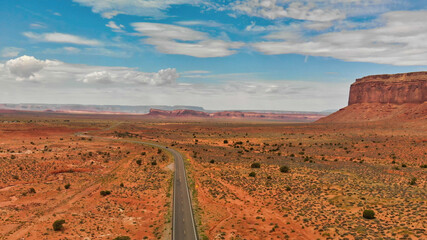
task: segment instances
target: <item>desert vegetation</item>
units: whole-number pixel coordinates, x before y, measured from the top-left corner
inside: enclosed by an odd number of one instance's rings
[[[209,239],[250,239],[254,236],[261,239],[358,239],[375,238],[396,239],[401,238],[422,239],[426,237],[425,229],[427,224],[425,215],[426,178],[425,169],[419,167],[426,164],[426,134],[417,127],[396,123],[385,125],[380,123],[346,124],[287,124],[271,122],[160,122],[149,125],[135,125],[127,130],[166,143],[185,154],[188,160],[187,168],[191,179],[198,226],[202,237]],[[364,210],[373,210],[374,219],[364,216]]]
[[[118,134],[113,131],[125,132],[113,126],[121,127],[114,121],[72,118],[68,119],[31,116],[11,116],[0,118],[0,239],[136,239],[159,239],[170,235],[171,180],[173,174],[167,166],[172,163],[171,157],[155,148],[124,141],[138,137],[130,134]],[[92,132],[100,137],[92,136]]]
[[[184,155],[194,206],[197,226],[202,239],[287,239],[400,239],[426,239],[426,199],[426,151],[427,147],[425,126],[369,123],[357,124],[295,124],[272,122],[224,122],[171,120],[105,119],[73,117],[66,115],[68,121],[64,122],[64,115],[53,118],[31,116],[31,123],[25,116],[7,116],[0,120],[0,137],[3,141],[0,147],[0,236],[5,238],[48,239],[70,238],[115,239],[139,238],[158,239],[170,236],[172,173],[167,166],[171,165],[171,158],[165,151],[135,143],[140,140],[156,142],[180,151]],[[62,230],[54,232],[52,224],[57,220],[66,220]],[[365,210],[373,210],[374,219],[364,214]]]

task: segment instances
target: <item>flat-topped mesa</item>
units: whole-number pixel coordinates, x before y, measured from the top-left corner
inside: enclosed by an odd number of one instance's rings
[[[360,103],[390,103],[394,104],[415,103],[424,103],[427,99],[427,72],[413,72],[411,73],[376,75],[364,77],[356,80],[356,82],[352,84],[350,88],[349,105]]]
[[[179,117],[208,117],[209,115],[210,114],[200,111],[190,110],[186,109],[182,109],[167,111],[169,110],[151,109],[150,110],[148,115],[153,116],[160,116]]]

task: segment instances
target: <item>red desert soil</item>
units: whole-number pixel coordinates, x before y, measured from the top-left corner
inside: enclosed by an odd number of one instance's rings
[[[130,236],[134,238],[169,238],[170,201],[172,173],[166,167],[172,161],[168,155],[151,147],[119,141],[113,129],[93,132],[104,137],[98,138],[75,134],[96,129],[105,129],[109,126],[120,126],[113,122],[91,120],[67,119],[33,116],[29,121],[26,115],[0,117],[0,239],[112,239],[118,236]],[[60,218],[66,221],[63,231],[55,232],[52,228],[52,223]],[[111,191],[111,195],[101,196],[100,191]],[[136,160],[141,160],[139,165]]]
[[[127,142],[133,140],[155,141],[176,149],[184,155],[192,194],[198,232],[203,239],[427,239],[427,208],[425,203],[427,194],[427,134],[426,103],[363,102],[354,104],[313,124],[253,120],[233,120],[213,121],[207,118],[156,117],[43,113],[0,113],[0,239],[111,239],[123,235],[133,238],[168,239],[170,235],[172,173],[167,166],[172,162],[169,155],[157,149]],[[62,231],[52,231],[52,222],[63,218],[66,222]],[[375,219],[364,219],[361,214],[368,209],[375,211]],[[101,196],[100,191],[111,190],[111,195]]]
[[[193,194],[199,233],[206,239],[329,239],[405,238],[420,239],[426,238],[427,210],[425,205],[426,187],[426,176],[425,172],[427,141],[426,132],[407,123],[392,123],[376,122],[341,124],[292,124],[268,122],[213,122],[209,121],[187,122],[169,118],[168,122],[134,123],[127,126],[122,126],[122,130],[149,138],[157,139],[186,154],[186,162]],[[363,209],[373,209],[376,214],[376,220],[367,220],[362,217]],[[288,166],[290,170],[285,174],[278,169],[282,166]],[[251,163],[260,163],[260,168],[251,168]],[[412,178],[416,178],[416,185],[409,184]],[[248,176],[253,171],[256,177]]]

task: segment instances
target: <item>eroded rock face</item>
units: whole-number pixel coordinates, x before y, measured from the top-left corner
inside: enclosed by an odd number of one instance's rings
[[[174,110],[170,111],[164,110],[154,109],[150,109],[149,114],[151,116],[160,116],[177,117],[181,116],[188,117],[190,116],[195,117],[208,117],[209,115],[210,114],[201,111],[189,110],[185,109],[179,110]]]
[[[385,75],[379,75],[369,76],[356,80],[356,82],[352,84],[350,90],[349,105],[360,103],[390,103],[394,104],[415,103],[424,103],[427,99],[427,72],[415,72],[413,73],[409,73]]]

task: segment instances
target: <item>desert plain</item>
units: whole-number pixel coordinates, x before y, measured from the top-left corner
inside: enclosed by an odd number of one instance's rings
[[[173,158],[165,151],[138,143],[140,141],[157,143],[177,150],[184,156],[199,239],[426,239],[427,214],[426,199],[427,129],[423,122],[402,122],[398,121],[345,123],[284,123],[279,121],[182,119],[161,119],[130,116],[22,112],[6,111],[0,117],[0,239],[114,239],[120,236],[128,236],[132,239],[170,239],[173,189]],[[51,226],[55,220],[65,220],[62,231],[54,231]],[[375,219],[363,218],[362,213],[367,209],[375,211]]]

